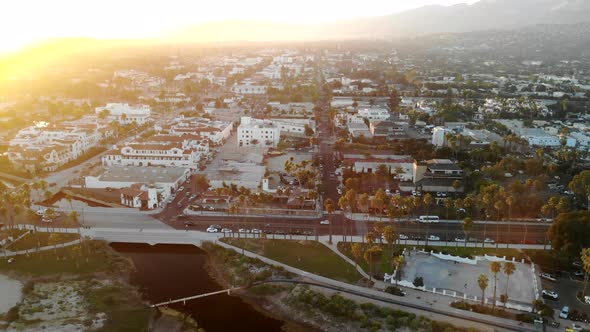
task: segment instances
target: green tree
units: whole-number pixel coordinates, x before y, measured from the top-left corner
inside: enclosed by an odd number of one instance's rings
[[[393,245],[398,239],[398,234],[394,225],[390,223],[390,225],[385,226],[383,232],[383,236],[390,247],[390,252],[393,253]]]
[[[488,286],[488,284],[489,280],[487,276],[483,274],[480,274],[477,280],[479,288],[481,289],[482,293],[481,301],[481,305],[484,305],[485,295],[485,290]]]
[[[581,258],[585,275],[585,281],[584,285],[583,294],[585,297],[587,288],[588,282],[588,275],[590,272],[590,248],[586,248],[581,251]]]
[[[585,211],[577,211],[579,212],[563,213],[557,216],[551,225],[548,232],[551,243],[554,250],[557,254],[571,257],[576,256],[580,253],[582,249],[590,247],[590,214]]]
[[[393,259],[393,263],[395,268],[395,275],[393,276],[395,280],[397,287],[398,279],[399,281],[399,276],[401,276],[401,271],[405,263],[405,257],[402,255],[398,255]]]

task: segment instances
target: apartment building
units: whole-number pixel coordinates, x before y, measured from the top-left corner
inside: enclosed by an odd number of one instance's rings
[[[249,117],[241,117],[241,123],[238,127],[237,134],[237,141],[238,147],[251,146],[276,147],[280,140],[280,134],[281,132],[280,127],[273,123],[272,121],[256,119]]]

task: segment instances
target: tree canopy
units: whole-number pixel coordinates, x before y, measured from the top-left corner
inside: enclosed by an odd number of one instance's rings
[[[552,243],[552,247],[557,251],[572,256],[577,256],[583,248],[590,247],[590,213],[583,211],[578,212],[564,213],[559,215],[549,229],[549,233]]]

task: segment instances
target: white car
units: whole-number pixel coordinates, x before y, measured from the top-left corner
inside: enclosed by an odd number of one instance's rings
[[[546,298],[554,300],[558,300],[559,296],[556,292],[552,291],[544,290],[542,290],[542,295],[545,299]]]
[[[206,231],[209,233],[215,233],[219,232],[219,229],[211,226],[209,227],[208,227]]]
[[[43,216],[45,214],[46,210],[47,209],[40,209],[36,211],[36,214],[39,216]]]
[[[455,238],[454,241],[457,242],[465,242],[465,239],[463,238]]]
[[[222,231],[220,232],[225,233],[232,233],[232,230],[228,228],[224,228],[220,230]]]
[[[53,222],[53,220],[49,218],[45,217],[43,217],[41,221],[45,223],[49,223]]]
[[[428,238],[429,241],[440,241],[440,237],[438,236],[433,235],[429,235]]]
[[[180,186],[178,190],[180,192],[184,191],[185,187],[184,189],[184,186]]]
[[[572,325],[572,330],[575,332],[582,331],[584,330],[582,326],[575,323],[573,324]]]
[[[240,233],[250,233],[250,230],[242,228],[241,228],[237,231]]]
[[[568,319],[569,315],[569,306],[564,306],[561,311],[559,315],[559,317],[564,319]]]
[[[406,240],[410,238],[408,236],[403,234],[399,234],[399,239],[402,240]]]
[[[490,238],[486,238],[484,241],[484,243],[494,244],[495,242],[496,241]]]
[[[320,221],[320,224],[323,225],[329,225],[330,223],[330,221],[328,220],[324,220]]]
[[[252,229],[250,232],[254,234],[260,234],[262,231],[259,229]]]
[[[556,281],[556,278],[550,274],[548,273],[541,273],[540,276],[543,280],[544,279],[551,281]]]
[[[337,188],[337,191],[339,195],[342,195],[342,189],[341,188]]]

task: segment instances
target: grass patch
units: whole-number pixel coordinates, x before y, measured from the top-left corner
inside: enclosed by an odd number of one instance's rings
[[[335,253],[320,243],[313,241],[303,241],[247,239],[231,239],[225,238],[223,241],[238,247],[248,250],[293,267],[329,278],[349,283],[357,283],[362,277],[355,268],[346,262]]]
[[[140,295],[128,287],[116,284],[110,286],[93,289],[88,290],[85,296],[91,313],[97,313],[101,312],[106,313],[107,317],[105,324],[99,331],[148,331],[149,322],[151,314],[151,310],[143,304]]]
[[[19,240],[12,243],[6,248],[11,251],[16,251],[32,249],[37,248],[37,246],[42,247],[57,244],[67,243],[78,239],[79,238],[78,234],[54,233],[37,232],[33,234],[31,232]]]
[[[63,248],[57,248],[27,255],[22,255],[15,257],[14,261],[10,263],[4,258],[0,259],[0,271],[11,271],[38,276],[51,275],[64,273],[79,274],[85,274],[97,272],[119,272],[128,270],[129,266],[129,262],[125,259],[114,252],[105,242],[99,241],[85,241],[83,246],[76,245]]]

